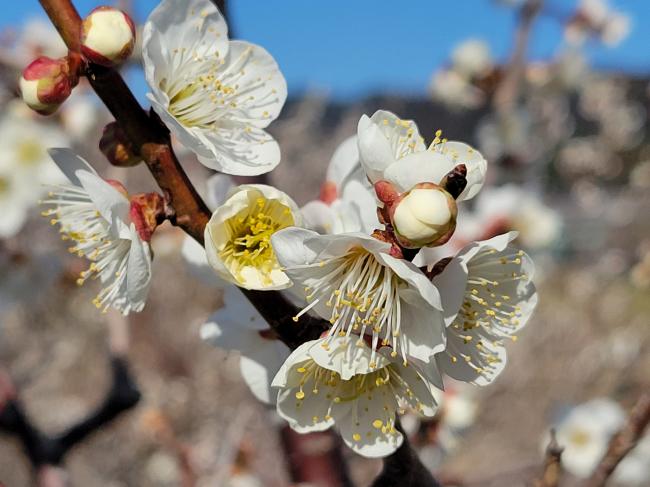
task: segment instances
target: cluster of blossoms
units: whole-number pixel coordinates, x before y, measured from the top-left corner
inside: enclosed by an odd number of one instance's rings
[[[334,156],[319,200],[300,209],[288,195],[270,186],[257,184],[233,185],[223,178],[215,180],[215,209],[205,229],[205,260],[226,283],[225,304],[204,326],[203,336],[217,345],[242,352],[242,372],[258,398],[276,404],[278,413],[298,432],[322,431],[336,425],[348,447],[367,457],[387,456],[404,441],[397,416],[408,411],[432,418],[437,410],[436,391],[443,388],[443,375],[481,386],[491,383],[506,366],[505,344],[526,324],[537,301],[530,258],[512,245],[513,232],[466,244],[456,252],[447,244],[454,235],[461,203],[478,195],[487,173],[487,161],[473,147],[443,138],[440,130],[427,146],[415,123],[383,110],[360,119],[356,136],[345,141]],[[229,174],[247,176],[268,172],[280,162],[279,146],[263,129],[278,116],[286,97],[286,83],[273,58],[260,46],[228,39],[226,22],[209,0],[164,0],[152,13],[143,30],[143,58],[152,106],[174,135],[208,167]],[[101,179],[79,156],[60,148],[50,153],[71,184],[52,187],[44,214],[60,227],[63,238],[72,242],[71,251],[92,261],[78,283],[97,276],[104,285],[93,303],[102,310],[112,306],[126,313],[143,309],[151,280],[151,235],[165,215],[163,198],[153,193],[130,196],[119,182]],[[278,343],[267,323],[234,286],[257,291],[283,290],[301,309],[292,317],[296,327],[303,326],[307,314],[321,318],[329,327],[318,339],[303,343],[292,351]],[[129,52],[132,26],[122,14],[99,8],[83,26],[84,54],[90,62],[108,64]],[[116,28],[120,35],[106,36]]]

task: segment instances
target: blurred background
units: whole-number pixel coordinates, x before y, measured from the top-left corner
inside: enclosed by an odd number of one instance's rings
[[[637,398],[650,389],[650,138],[647,121],[650,102],[650,2],[635,0],[585,0],[424,2],[324,2],[231,0],[225,4],[232,37],[260,43],[275,56],[289,84],[289,101],[270,130],[281,144],[283,162],[268,179],[303,204],[317,197],[330,157],[340,142],[354,134],[360,116],[383,108],[415,121],[428,142],[439,128],[447,138],[465,141],[477,147],[489,161],[488,184],[459,217],[458,241],[481,240],[510,229],[520,231],[519,243],[536,261],[540,304],[532,321],[509,349],[509,365],[494,385],[482,389],[449,383],[438,418],[424,425],[409,416],[403,421],[423,460],[446,485],[519,485],[541,466],[550,428],[555,426],[564,445],[568,486],[588,474]],[[55,116],[44,118],[29,112],[16,96],[19,72],[38,55],[62,56],[66,50],[35,0],[4,4],[0,27],[0,368],[0,391],[15,390],[35,424],[48,433],[59,432],[94,410],[110,386],[110,356],[117,349],[126,354],[142,396],[139,405],[77,446],[65,460],[72,486],[170,486],[181,485],[284,486],[292,484],[289,458],[295,448],[272,411],[256,401],[240,377],[238,357],[210,347],[199,338],[200,324],[223,304],[220,290],[196,276],[182,258],[183,233],[165,224],[154,236],[154,281],[146,310],[124,321],[98,313],[91,302],[97,290],[93,282],[78,288],[74,281],[86,264],[69,253],[37,205],[45,184],[59,177],[44,149],[68,145],[89,160],[103,176],[121,180],[133,192],[157,189],[144,166],[126,170],[109,166],[97,147],[102,129],[112,118],[83,82]],[[0,483],[10,486],[33,485],[29,462],[13,437],[0,434]],[[648,436],[616,473],[611,485],[650,486],[650,440]],[[342,450],[356,485],[367,485],[380,469],[381,462],[362,459]],[[146,87],[136,54],[123,73],[143,105]],[[157,2],[150,0],[115,1],[141,25]],[[181,146],[178,153],[200,192],[209,173]],[[337,446],[332,436],[320,435],[302,446],[314,455]],[[98,5],[94,0],[75,1],[82,16]]]

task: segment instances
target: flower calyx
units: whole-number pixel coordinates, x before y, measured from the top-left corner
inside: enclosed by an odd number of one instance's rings
[[[129,215],[141,239],[146,242],[150,242],[153,234],[158,225],[164,221],[165,217],[165,206],[163,197],[157,193],[154,192],[150,193],[142,193],[134,195],[130,199],[130,206]]]

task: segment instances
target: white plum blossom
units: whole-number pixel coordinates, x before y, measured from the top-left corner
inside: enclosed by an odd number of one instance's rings
[[[223,296],[224,306],[213,314],[201,328],[201,337],[211,344],[226,350],[234,350],[240,353],[240,368],[242,376],[256,398],[267,404],[274,403],[278,392],[271,390],[271,382],[290,353],[289,348],[273,336],[272,332],[265,320],[236,286],[226,285]]]
[[[277,142],[263,130],[279,115],[287,95],[286,82],[275,61],[269,53],[261,47],[244,41],[230,41],[225,20],[214,4],[208,0],[163,0],[150,15],[143,29],[143,59],[146,79],[152,92],[148,95],[154,109],[181,143],[195,152],[201,162],[210,168],[231,174],[244,175],[258,175],[272,170],[280,161],[280,151]]]
[[[358,139],[360,160],[368,177],[373,184],[382,180],[390,182],[400,191],[409,191],[415,184],[427,182],[439,184],[445,176],[458,165],[465,164],[467,171],[467,186],[457,199],[460,201],[469,199],[476,195],[483,184],[487,168],[487,163],[480,153],[467,144],[441,139],[441,131],[437,132],[432,144],[427,149],[415,123],[410,120],[403,120],[389,111],[377,111],[372,117],[362,116],[358,125]]]
[[[333,234],[360,231],[368,234],[380,226],[377,216],[377,202],[373,192],[368,183],[359,161],[357,137],[353,135],[341,143],[334,153],[328,167],[325,181],[322,186],[319,199],[307,203],[301,210],[305,222],[305,226],[320,233]]]
[[[591,474],[605,453],[610,439],[624,425],[625,415],[621,407],[615,402],[607,398],[596,398],[577,406],[569,411],[555,426],[557,442],[563,448],[562,459],[562,465],[568,471],[579,478],[586,478]],[[542,445],[545,449],[549,439],[545,438]]]
[[[271,236],[279,230],[296,225],[301,225],[302,221],[298,207],[289,196],[272,186],[258,185],[243,185],[232,188],[223,204],[215,210],[205,229],[205,247],[208,261],[221,278],[247,289],[282,289],[291,286],[291,282],[285,273],[281,271],[271,245]]]
[[[297,322],[303,314],[312,309],[331,324],[327,340],[331,340],[340,335],[369,335],[371,344],[371,366],[380,346],[392,346],[391,357],[400,357],[407,363],[411,357],[427,364],[426,372],[432,371],[432,381],[436,374],[433,355],[445,349],[445,330],[439,293],[427,277],[412,263],[389,255],[391,245],[361,233],[331,235],[320,235],[312,231],[298,228],[288,228],[273,235],[272,242],[278,260],[286,273],[296,284],[304,287],[305,298],[309,304],[293,318]]]
[[[453,64],[453,68],[465,76],[470,77],[481,76],[492,69],[494,62],[491,55],[489,47],[486,42],[480,39],[467,39],[453,49],[451,59]]]
[[[576,14],[567,25],[565,32],[565,36],[568,42],[575,44],[583,44],[590,34],[596,34],[605,45],[610,46],[616,46],[626,38],[629,33],[631,26],[631,21],[629,16],[612,8],[607,0],[581,0]]]
[[[532,279],[534,270],[532,260],[523,252],[509,245],[516,236],[516,231],[487,240],[469,244],[447,263],[443,271],[433,278],[433,282],[440,291],[447,327],[446,350],[435,357],[440,371],[457,380],[482,385],[490,384],[502,371],[506,362],[506,351],[502,341],[516,338],[516,334],[528,321],[537,302],[537,294]]]
[[[43,185],[61,182],[65,179],[60,171],[51,162],[47,152],[47,147],[68,144],[68,138],[60,129],[50,123],[38,123],[24,104],[17,101],[6,106],[0,122],[0,214],[0,238],[10,237],[20,231],[32,208],[46,191]]]
[[[68,149],[50,149],[50,156],[72,184],[55,185],[42,203],[52,208],[43,212],[44,216],[51,217],[51,223],[60,225],[61,238],[74,244],[69,250],[81,257],[85,257],[91,261],[90,267],[82,272],[77,282],[80,286],[89,278],[100,278],[102,289],[93,301],[96,307],[105,311],[110,305],[125,314],[134,311],[141,311],[145,304],[151,281],[151,251],[148,243],[140,233],[131,219],[132,205],[122,186],[116,182],[110,183],[101,178],[87,162]]]
[[[377,352],[355,336],[336,336],[303,343],[291,354],[274,379],[272,385],[278,388],[277,412],[289,422],[291,428],[300,433],[326,430],[334,425],[338,427],[346,444],[356,452],[367,457],[380,457],[392,454],[401,444],[404,438],[395,426],[396,414],[408,406],[422,415],[431,417],[435,414],[436,404],[429,382],[413,364],[406,365],[398,358],[394,358],[389,347],[383,347]]]
[[[545,204],[535,192],[522,189],[515,185],[510,184],[499,187],[492,187],[484,189],[477,198],[474,211],[464,213],[460,219],[456,237],[467,242],[477,239],[494,236],[494,231],[512,230],[518,232],[520,241],[525,248],[532,250],[537,250],[548,248],[560,238],[562,227],[562,219],[558,212]]]
[[[441,69],[433,75],[429,85],[429,90],[433,98],[438,101],[453,108],[475,108],[481,105],[485,99],[485,94],[462,75],[451,69]]]

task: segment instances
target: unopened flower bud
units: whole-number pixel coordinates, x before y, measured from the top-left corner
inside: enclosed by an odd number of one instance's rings
[[[20,81],[20,87],[22,98],[28,106],[39,113],[46,115],[54,113],[59,106],[70,96],[72,89],[76,84],[78,79],[76,73],[72,72],[67,58],[55,59],[41,56],[24,69]]]
[[[143,160],[134,153],[131,146],[122,130],[116,122],[110,122],[105,128],[99,143],[99,149],[106,157],[111,164],[118,167],[130,167],[136,165]]]
[[[118,9],[106,6],[102,6],[93,10],[83,21],[81,32],[81,48],[83,56],[90,62],[110,67],[121,63],[129,57],[133,51],[136,36],[134,23],[127,14]]]
[[[425,246],[432,246],[444,244],[452,235],[456,224],[457,208],[455,200],[447,191],[432,183],[421,183],[402,195],[390,210],[391,221],[398,241],[405,248],[417,248]]]

